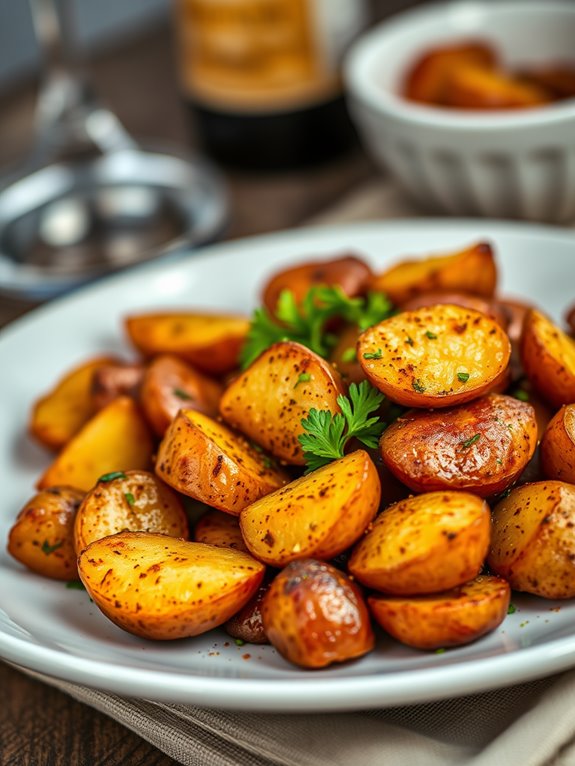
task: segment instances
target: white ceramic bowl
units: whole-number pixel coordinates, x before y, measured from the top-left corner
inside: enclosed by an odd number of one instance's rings
[[[401,82],[406,69],[417,55],[435,45],[470,37],[483,38],[493,43],[505,63],[513,66],[560,60],[575,60],[575,3],[571,0],[513,0],[478,2],[437,3],[403,13],[371,30],[352,47],[345,62],[344,73],[352,116],[369,151],[411,194],[427,206],[452,213],[561,222],[575,218],[575,99],[533,109],[493,112],[450,110],[409,102],[400,95]]]

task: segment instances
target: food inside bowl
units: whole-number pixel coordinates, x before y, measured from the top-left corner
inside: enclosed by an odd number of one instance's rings
[[[551,62],[518,68],[505,67],[497,50],[485,40],[478,39],[457,42],[428,49],[415,60],[407,71],[403,84],[402,93],[408,100],[447,108],[477,110],[532,108],[575,97],[575,62]]]

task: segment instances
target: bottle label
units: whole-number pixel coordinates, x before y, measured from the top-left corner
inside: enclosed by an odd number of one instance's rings
[[[176,0],[176,20],[180,42],[180,68],[184,90],[195,100],[207,106],[243,112],[279,111],[301,108],[313,103],[320,103],[335,97],[341,89],[339,65],[343,51],[365,23],[365,6],[363,0]]]

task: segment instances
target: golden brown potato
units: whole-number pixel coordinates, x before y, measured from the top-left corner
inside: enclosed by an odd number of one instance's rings
[[[96,410],[91,393],[92,376],[99,367],[108,364],[113,364],[118,361],[107,356],[91,359],[67,373],[54,388],[34,404],[29,425],[30,434],[41,443],[53,450],[58,450],[68,443],[72,438],[93,415]]]
[[[340,376],[329,363],[304,346],[291,341],[275,343],[260,355],[250,367],[233,381],[224,392],[220,404],[221,415],[231,425],[237,428],[282,461],[297,465],[305,465],[305,460],[298,438],[304,431],[301,421],[307,417],[311,408],[340,412],[337,397],[345,392]]]
[[[552,419],[544,433],[540,447],[541,463],[543,472],[547,478],[560,480],[575,484],[575,404],[570,404],[561,408]]]
[[[77,570],[73,531],[76,512],[84,496],[83,492],[72,487],[58,486],[43,490],[33,497],[18,514],[16,521],[9,532],[7,550],[13,557],[29,569],[46,577],[61,580],[72,580],[77,578]]]
[[[548,64],[535,68],[523,69],[515,75],[522,81],[546,90],[554,100],[575,97],[575,67],[561,62]]]
[[[393,401],[405,406],[424,408],[446,407],[472,400],[487,392],[505,376],[511,350],[508,338],[498,323],[480,312],[448,304],[398,314],[368,329],[360,336],[358,344],[358,358],[369,381]]]
[[[535,310],[529,310],[525,317],[520,345],[521,360],[526,373],[532,384],[542,397],[556,407],[575,402],[575,340],[571,338],[542,314]]]
[[[217,416],[219,402],[223,389],[219,383],[198,372],[177,357],[168,355],[161,355],[152,360],[147,369],[143,379],[140,396],[140,400],[144,413],[156,433],[161,437],[177,413],[181,408],[194,409],[212,417]]]
[[[198,635],[224,623],[255,594],[263,577],[265,567],[243,552],[186,541],[164,535],[142,532],[123,532],[93,542],[79,555],[78,566],[80,577],[93,601],[110,620],[126,631],[145,638],[167,640]]]
[[[510,600],[510,586],[504,579],[494,576],[480,575],[473,580],[448,591],[430,595],[406,597],[376,595],[367,599],[372,614],[381,627],[398,640],[417,649],[430,650],[467,644],[496,629],[506,617]]]
[[[159,447],[155,472],[168,484],[180,492],[208,505],[237,516],[243,508],[265,495],[276,490],[288,481],[287,475],[273,464],[265,454],[251,445],[247,439],[224,425],[194,410],[181,410],[168,429]]]
[[[183,359],[207,374],[218,375],[227,373],[238,366],[238,356],[245,339],[249,326],[249,321],[243,317],[206,313],[172,313],[149,313],[129,316],[124,323],[130,339],[136,348],[147,357],[163,354],[173,354]]]
[[[270,644],[265,631],[263,623],[262,610],[263,600],[270,584],[265,584],[260,587],[255,596],[227,622],[224,626],[227,633],[235,639],[248,643],[259,644]]]
[[[117,470],[146,469],[151,468],[153,445],[152,438],[145,420],[133,400],[127,397],[119,397],[97,413],[66,446],[44,473],[37,483],[39,489],[65,484],[87,491],[92,488],[100,476]]]
[[[76,515],[74,530],[74,540],[75,548],[78,554],[95,540],[123,531],[143,531],[169,535],[175,537],[188,539],[188,521],[181,502],[174,492],[153,474],[145,471],[133,470],[124,472],[118,471],[99,478],[94,488],[87,493]]]
[[[262,498],[244,509],[240,516],[240,526],[248,550],[258,559],[272,566],[281,567],[294,560],[310,557],[329,560],[345,550],[357,540],[377,513],[380,497],[380,482],[374,465],[365,450],[358,450],[313,472]]]
[[[566,312],[566,321],[571,335],[575,335],[575,304]]]
[[[304,668],[320,668],[362,656],[372,650],[375,642],[368,611],[358,586],[341,572],[329,564],[308,559],[292,562],[274,579],[263,601],[262,612],[264,628],[270,642],[289,661]]]
[[[497,281],[497,273],[493,250],[489,243],[480,242],[455,253],[431,256],[423,259],[413,260],[404,260],[373,278],[370,284],[370,290],[384,292],[394,304],[401,305],[418,295],[431,292],[448,292],[467,293],[488,298],[493,296]]]
[[[198,521],[195,526],[194,533],[194,540],[200,542],[220,547],[227,547],[248,552],[248,550],[243,539],[237,517],[213,509],[206,512]]]
[[[334,259],[322,261],[311,261],[283,270],[270,278],[263,290],[262,301],[269,313],[275,314],[279,297],[282,291],[287,290],[292,292],[297,303],[300,303],[312,287],[322,285],[339,286],[348,297],[355,297],[363,293],[372,274],[371,270],[367,263],[355,255],[346,255]]]
[[[444,99],[444,105],[461,109],[484,110],[526,108],[544,105],[552,100],[546,90],[532,83],[523,82],[519,79],[505,73],[475,66],[464,66],[460,68],[450,70],[445,82]]]
[[[357,341],[361,333],[357,326],[351,325],[346,327],[339,333],[338,340],[331,353],[330,357],[330,361],[340,374],[343,380],[348,384],[354,383],[358,384],[367,379],[357,357]]]
[[[507,579],[513,589],[530,593],[549,599],[566,599],[575,597],[575,486],[560,481],[544,481],[524,485],[515,489],[497,504],[493,511],[492,541],[487,561],[492,571]]]
[[[496,300],[461,292],[450,292],[432,291],[434,292],[423,293],[408,300],[399,307],[403,311],[412,311],[421,308],[427,308],[439,304],[449,304],[472,309],[486,315],[497,321],[505,331],[508,325],[508,314]]]
[[[533,455],[537,442],[537,424],[533,408],[530,404],[506,395],[491,394],[466,404],[445,410],[431,411],[412,410],[405,413],[382,434],[380,448],[384,463],[396,477],[414,491],[421,492],[445,489],[469,490],[484,498],[503,491],[517,479]]]
[[[448,45],[442,45],[428,50],[416,60],[409,70],[406,77],[403,90],[405,97],[411,100],[431,104],[440,104],[444,103],[447,80],[451,72],[463,66],[472,64],[479,67],[491,68],[496,65],[497,59],[495,51],[482,40],[470,40]]]
[[[490,532],[490,514],[488,505],[476,495],[463,492],[444,491],[424,494],[403,500],[385,510],[379,515],[366,535],[355,547],[349,562],[349,571],[360,583],[376,590],[396,595],[414,595],[434,593],[461,585],[477,576],[483,564],[489,544]]]
[[[144,373],[144,365],[136,363],[117,362],[104,364],[95,369],[92,376],[91,393],[95,409],[101,409],[119,396],[130,396],[136,399]]]

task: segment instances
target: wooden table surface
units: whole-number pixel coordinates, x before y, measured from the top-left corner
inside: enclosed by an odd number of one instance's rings
[[[120,725],[50,687],[32,680],[0,662],[0,765],[5,766],[99,766],[127,765],[166,766],[175,762]],[[154,138],[190,145],[190,134],[181,105],[174,76],[173,53],[170,31],[163,25],[144,37],[99,56],[89,65],[99,94],[117,113],[129,131],[141,138]],[[326,207],[376,172],[359,147],[347,157],[320,168],[272,176],[228,175],[232,205],[232,215],[227,236],[231,238],[295,226]],[[30,144],[35,89],[30,84],[0,99],[0,168],[24,156]],[[5,320],[23,310],[0,300],[0,312]]]

